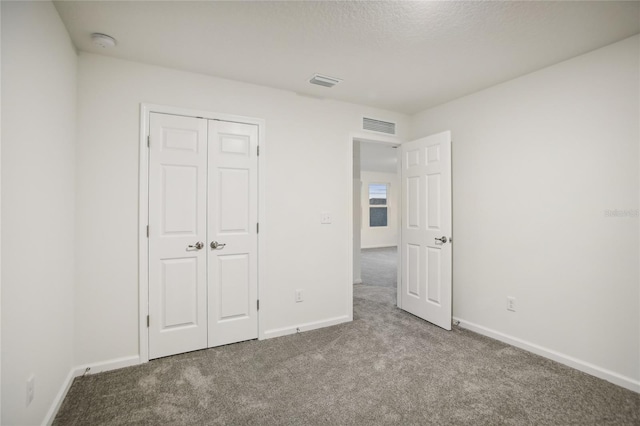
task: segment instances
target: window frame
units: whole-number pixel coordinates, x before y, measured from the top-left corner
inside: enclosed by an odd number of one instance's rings
[[[367,197],[369,210],[368,211],[368,227],[373,229],[380,228],[387,228],[390,226],[389,223],[390,192],[391,182],[377,182],[373,181],[367,183]],[[371,204],[371,185],[385,186],[385,204]],[[372,209],[386,209],[386,225],[371,225],[371,215]]]

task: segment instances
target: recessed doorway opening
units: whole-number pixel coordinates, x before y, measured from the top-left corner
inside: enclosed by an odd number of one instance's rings
[[[368,298],[366,292],[383,292],[384,285],[389,286],[387,301],[393,303],[393,288],[395,283],[395,303],[397,307],[446,330],[451,330],[452,320],[452,219],[451,131],[446,131],[397,145],[398,141],[377,141],[353,139],[353,238],[352,242],[353,266],[353,297],[354,305],[359,299]],[[369,148],[378,152],[389,148],[397,154],[382,156],[391,162],[395,159],[395,175],[392,167],[386,175],[366,173]],[[384,277],[393,274],[393,251],[375,253],[362,250],[379,248],[396,246],[396,283]],[[379,270],[385,263],[391,268],[391,272]],[[371,264],[375,270],[366,270]],[[380,258],[388,258],[384,263]]]
[[[397,306],[397,286],[398,278],[397,263],[398,254],[397,250],[399,225],[400,191],[397,157],[397,144],[393,144],[354,139],[354,146],[354,292],[356,296],[374,297],[382,303]]]

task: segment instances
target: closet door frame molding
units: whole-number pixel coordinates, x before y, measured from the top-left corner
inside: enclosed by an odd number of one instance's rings
[[[150,130],[150,113],[158,113],[249,124],[258,125],[258,144],[260,151],[258,158],[258,221],[260,225],[260,231],[258,237],[258,300],[266,287],[266,267],[265,256],[267,244],[266,207],[265,193],[266,183],[266,155],[265,120],[256,118],[183,108],[145,103],[140,103],[139,166],[139,192],[138,261],[139,301],[139,359],[141,364],[149,361],[149,343],[147,321],[149,313],[149,252],[147,232],[147,228],[149,217],[149,152],[147,143]],[[262,305],[258,311],[258,340],[265,340],[264,319],[264,312],[266,307]]]

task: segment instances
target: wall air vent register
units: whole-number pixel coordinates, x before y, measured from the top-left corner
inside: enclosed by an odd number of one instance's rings
[[[383,121],[374,119],[373,118],[363,117],[363,129],[380,133],[391,135],[396,135],[396,123]]]

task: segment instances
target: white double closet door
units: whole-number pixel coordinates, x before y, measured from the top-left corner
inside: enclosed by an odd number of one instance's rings
[[[252,339],[258,337],[257,296],[258,129],[257,125],[155,113],[150,113],[149,180],[149,359]]]

